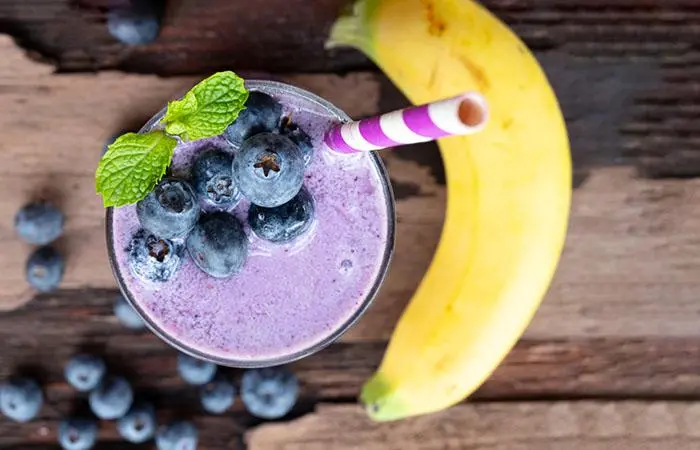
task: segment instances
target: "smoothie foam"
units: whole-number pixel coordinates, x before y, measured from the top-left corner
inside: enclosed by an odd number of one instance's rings
[[[312,161],[306,171],[304,185],[315,201],[315,219],[310,232],[287,244],[274,244],[258,238],[251,232],[246,220],[249,205],[244,198],[230,211],[243,222],[249,241],[249,256],[241,272],[227,279],[213,278],[199,269],[187,255],[179,271],[167,283],[148,285],[134,277],[129,268],[126,249],[132,236],[140,228],[134,205],[113,209],[111,215],[113,261],[115,270],[122,280],[122,287],[143,314],[158,328],[181,346],[188,347],[204,356],[223,361],[272,361],[302,352],[323,341],[352,319],[365,303],[385,271],[392,238],[390,224],[393,219],[390,194],[383,181],[381,169],[372,154],[336,155],[322,148],[323,133],[342,118],[337,113],[308,98],[294,93],[262,89],[283,104],[286,114],[313,138],[315,149]],[[222,137],[177,145],[171,170],[175,176],[187,176],[193,159],[200,151],[213,146],[233,151]]]

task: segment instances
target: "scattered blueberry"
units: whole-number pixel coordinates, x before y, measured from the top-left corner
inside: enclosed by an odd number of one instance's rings
[[[195,358],[181,352],[178,357],[178,371],[183,380],[192,385],[203,385],[212,381],[217,371],[217,366],[213,363]]]
[[[314,206],[312,198],[306,190],[302,189],[293,199],[282,205],[272,208],[267,208],[255,205],[251,205],[248,216],[248,221],[254,233],[260,237],[269,241],[279,243],[289,241],[299,236],[308,230],[312,222],[314,211]]]
[[[132,0],[130,8],[119,8],[112,10],[107,13],[107,26],[110,33],[114,38],[127,45],[144,45],[155,41],[159,34],[162,11],[157,2],[150,0]]]
[[[290,139],[280,135],[271,133],[260,133],[244,141],[233,163],[233,169],[234,177],[241,192],[254,204],[266,207],[274,207],[285,203],[290,200],[298,193],[302,186],[304,175],[304,158],[298,146],[293,143]]]
[[[311,161],[313,154],[313,143],[311,137],[302,129],[296,124],[292,123],[286,116],[282,121],[280,128],[280,132],[298,146],[302,153],[304,158],[305,164],[308,165]]]
[[[279,367],[249,370],[244,373],[241,384],[241,399],[250,413],[257,417],[265,419],[277,419],[282,417],[290,411],[296,402],[299,391],[298,379],[289,370]]]
[[[123,438],[129,442],[134,443],[143,443],[151,439],[155,434],[157,425],[155,411],[153,405],[143,402],[139,402],[134,405],[125,416],[120,419],[117,424],[118,431]]]
[[[105,420],[111,420],[118,419],[124,416],[132,405],[133,397],[133,392],[131,386],[127,380],[121,377],[113,376],[109,376],[102,381],[89,395],[89,402],[92,412],[99,418]]]
[[[64,225],[64,215],[55,207],[46,203],[34,203],[23,206],[15,215],[14,224],[16,232],[22,239],[31,244],[38,245],[45,245],[55,240],[62,234]]]
[[[251,91],[245,105],[246,107],[238,116],[234,122],[225,130],[225,135],[228,141],[236,147],[240,146],[244,140],[256,134],[264,132],[271,132],[277,130],[282,113],[282,105],[270,96],[264,93],[257,91]]]
[[[31,254],[26,264],[26,277],[29,284],[37,290],[41,292],[50,292],[56,289],[59,285],[62,279],[65,265],[63,258],[53,247],[45,246],[37,249]]]
[[[189,235],[186,242],[188,252],[197,266],[202,270],[213,277],[222,278],[230,276],[240,271],[246,260],[248,248],[247,237],[240,222],[233,216],[225,212],[215,212],[203,216]]]
[[[119,295],[116,300],[114,306],[114,313],[122,325],[128,328],[136,330],[145,328],[145,323],[142,318],[126,300],[122,295]]]
[[[28,422],[36,417],[43,403],[43,394],[41,388],[35,381],[30,379],[17,377],[9,380],[0,387],[0,410],[5,416],[14,421],[19,422]]]
[[[160,239],[145,230],[141,229],[135,233],[127,249],[129,265],[133,274],[143,281],[150,282],[164,282],[170,279],[180,267],[184,251],[184,246],[170,240],[164,239]]]
[[[212,381],[202,386],[200,393],[200,397],[203,408],[208,412],[212,414],[223,414],[233,405],[236,391],[233,382],[220,372]]]
[[[63,450],[90,450],[94,445],[97,439],[98,429],[98,425],[93,419],[75,418],[64,420],[60,423],[58,434],[58,440]]]
[[[205,199],[218,206],[231,206],[239,200],[240,195],[233,179],[232,168],[233,156],[220,150],[213,149],[202,153],[195,161],[193,167],[193,182],[195,190],[199,197]]]
[[[158,450],[196,450],[198,441],[198,432],[196,428],[191,422],[183,421],[173,422],[160,428],[156,436],[156,445]]]
[[[106,365],[102,358],[93,355],[85,354],[80,354],[75,356],[69,361],[64,370],[64,375],[69,384],[79,391],[84,392],[92,390],[100,383],[106,372]]]
[[[172,178],[165,178],[142,200],[137,203],[137,212],[139,220],[142,226],[159,237],[169,239],[186,236],[198,220],[200,210],[197,198],[191,186],[184,181]]]

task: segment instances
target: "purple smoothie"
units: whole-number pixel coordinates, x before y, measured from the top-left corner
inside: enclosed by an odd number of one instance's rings
[[[330,126],[348,118],[339,111],[310,94],[278,84],[250,82],[248,87],[266,92],[283,104],[285,114],[313,138],[314,155],[305,173],[304,185],[315,201],[315,218],[309,232],[286,244],[271,243],[257,237],[250,229],[246,220],[249,204],[244,198],[230,210],[243,223],[249,242],[249,254],[241,273],[225,279],[213,278],[198,268],[187,254],[181,268],[168,282],[148,284],[135,277],[129,267],[126,249],[133,235],[140,227],[134,205],[113,209],[108,216],[108,234],[113,265],[122,290],[157,333],[182,350],[224,364],[243,366],[274,364],[301,357],[318,349],[335,338],[359,316],[374,295],[385,274],[393,243],[393,201],[382,166],[374,154],[337,155],[322,147],[322,136]],[[176,176],[187,178],[192,162],[198,153],[213,146],[236,153],[222,136],[209,139],[178,144],[171,169]],[[212,208],[202,204],[204,210]]]

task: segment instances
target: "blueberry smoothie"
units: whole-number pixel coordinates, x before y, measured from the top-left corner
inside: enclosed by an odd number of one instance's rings
[[[107,209],[107,239],[112,266],[123,293],[157,335],[184,352],[225,365],[251,367],[281,364],[313,353],[339,337],[362,314],[376,294],[386,272],[393,247],[394,208],[388,178],[378,157],[370,153],[351,155],[335,154],[322,144],[324,133],[333,125],[350,119],[342,111],[312,94],[280,83],[247,81],[249,93],[246,108],[222,135],[187,142],[179,140],[169,169],[153,191],[136,204]],[[162,112],[141,129],[142,133],[157,128]]]

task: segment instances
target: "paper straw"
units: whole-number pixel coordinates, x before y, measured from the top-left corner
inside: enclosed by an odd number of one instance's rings
[[[341,153],[354,153],[378,150],[403,145],[429,141],[449,136],[472,134],[484,129],[488,116],[487,101],[478,93],[470,92],[450,98],[427,104],[408,108],[361,120],[337,125],[330,129],[325,136],[325,143],[331,150]]]

